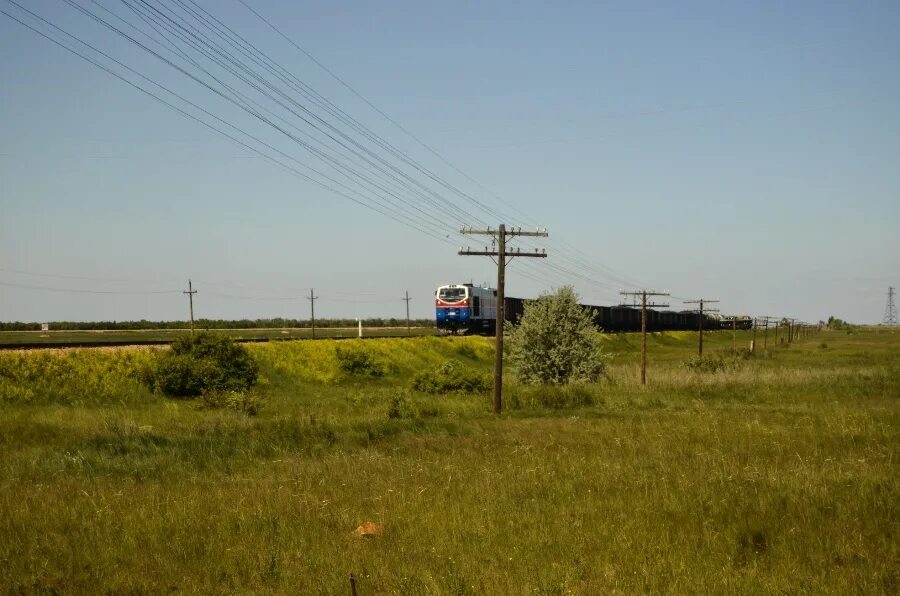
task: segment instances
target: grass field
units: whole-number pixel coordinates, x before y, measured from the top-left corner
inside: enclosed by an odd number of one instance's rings
[[[900,473],[900,332],[824,332],[786,346],[772,340],[751,359],[731,352],[731,332],[708,333],[705,352],[720,362],[715,372],[684,366],[696,351],[696,333],[669,333],[651,337],[647,388],[638,384],[638,335],[606,336],[609,378],[594,386],[537,389],[518,386],[510,375],[504,415],[490,414],[490,395],[427,395],[410,390],[412,376],[450,359],[487,374],[493,348],[488,338],[381,339],[358,343],[387,373],[381,378],[356,377],[340,371],[334,341],[250,344],[265,377],[252,396],[258,413],[154,396],[134,376],[154,356],[154,349],[55,350],[0,354],[0,591],[16,593],[153,592],[350,594],[349,573],[358,579],[358,594],[438,594],[767,593],[896,594],[900,589]],[[367,520],[383,526],[380,536],[359,539],[352,531]],[[738,346],[746,346],[751,334],[738,332]]]

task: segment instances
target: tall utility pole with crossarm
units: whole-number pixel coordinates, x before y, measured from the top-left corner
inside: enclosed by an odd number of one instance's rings
[[[409,303],[411,299],[409,296],[408,291],[405,292],[405,297],[400,299],[406,301],[406,323],[407,335],[411,334],[410,326],[410,322]]]
[[[710,303],[716,303],[720,300],[705,299],[701,298],[702,299],[683,301],[686,304],[699,304],[699,334],[698,353],[702,358],[703,352],[703,328],[704,312],[718,312],[718,309],[708,309],[704,310],[704,305]]]
[[[319,298],[314,295],[314,290],[310,288],[310,295],[306,299],[310,301],[311,311],[311,330],[312,338],[316,338],[315,315],[315,311],[314,307],[315,301]]]
[[[518,249],[507,250],[507,240],[516,237],[547,237],[548,233],[544,230],[531,232],[524,231],[520,228],[506,228],[505,224],[500,224],[496,231],[489,228],[482,230],[463,228],[460,233],[470,235],[487,235],[493,237],[495,248],[486,248],[482,250],[460,249],[458,254],[468,256],[487,256],[495,258],[498,267],[497,280],[496,319],[496,334],[493,403],[494,413],[500,413],[502,409],[502,397],[503,339],[505,315],[505,271],[507,262],[515,257],[530,257],[547,258],[546,250],[530,252]]]
[[[197,293],[197,290],[193,290],[192,285],[192,281],[189,279],[188,291],[183,291],[183,294],[187,294],[189,298],[190,318],[190,331],[193,336],[194,330],[194,325],[193,302],[193,295]]]
[[[640,362],[641,370],[641,384],[646,385],[646,364],[647,342],[646,336],[647,330],[647,307],[668,307],[668,304],[656,303],[648,304],[647,299],[648,296],[669,296],[670,292],[660,292],[649,290],[625,291],[623,290],[619,293],[624,296],[631,296],[634,298],[641,297],[641,330],[642,334],[641,345],[641,358]],[[623,303],[621,306],[632,306]]]

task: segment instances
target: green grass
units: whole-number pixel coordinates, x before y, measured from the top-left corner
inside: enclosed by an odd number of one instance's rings
[[[651,335],[647,388],[638,384],[639,335],[608,336],[609,378],[596,385],[566,389],[520,387],[508,378],[505,415],[494,417],[488,394],[431,396],[410,390],[412,376],[452,358],[484,374],[492,367],[491,341],[483,338],[384,339],[356,343],[387,371],[378,379],[341,373],[333,341],[250,345],[261,364],[263,383],[253,392],[261,407],[257,416],[152,395],[140,383],[139,372],[155,351],[115,350],[0,354],[0,585],[5,592],[254,592],[348,594],[348,573],[356,575],[360,594],[847,593],[892,594],[900,589],[898,430],[900,419],[900,334],[824,332],[788,345],[773,345],[749,359],[732,355],[730,331],[707,334],[704,352],[728,362],[721,372],[700,372],[683,365],[696,351],[696,333]],[[351,532],[367,519],[383,525],[384,535],[362,540]],[[738,332],[738,347],[748,345],[750,332]]]

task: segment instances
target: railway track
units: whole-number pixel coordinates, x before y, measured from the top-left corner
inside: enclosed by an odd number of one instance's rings
[[[186,336],[188,332],[156,331],[170,336],[166,337],[138,337],[143,334],[152,335],[154,330],[142,330],[129,333],[127,337],[118,337],[107,335],[115,332],[92,331],[78,332],[55,332],[61,334],[58,339],[44,334],[38,339],[30,340],[22,335],[26,333],[38,335],[40,332],[0,332],[0,351],[76,348],[94,348],[140,346],[162,346],[171,344],[180,337]],[[275,334],[252,337],[239,335],[237,330],[208,330],[225,333],[238,343],[262,343],[304,340],[353,339],[360,338],[357,328],[326,328],[317,330],[317,336],[313,337],[304,330],[303,334],[282,335],[280,330]],[[418,337],[438,335],[433,328],[412,328],[409,334],[405,328],[372,328],[364,330],[361,339]],[[82,335],[85,337],[71,337],[75,335]],[[13,333],[17,336],[10,337]]]

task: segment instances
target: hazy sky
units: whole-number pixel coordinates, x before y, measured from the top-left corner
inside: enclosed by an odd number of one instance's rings
[[[550,238],[521,245],[547,247],[548,259],[513,260],[508,272],[508,294],[529,297],[558,285],[573,284],[586,303],[613,304],[618,288],[637,284],[671,290],[678,298],[719,297],[724,312],[793,316],[813,321],[833,315],[859,322],[881,321],[888,286],[900,283],[900,2],[872,2],[329,2],[245,0],[304,49],[469,177],[475,184],[407,136],[234,0],[196,1],[301,80],[448,183],[503,215],[509,224],[546,226]],[[287,172],[0,15],[0,320],[106,320],[187,318],[186,279],[194,279],[197,317],[309,317],[308,290],[315,287],[319,316],[403,316],[403,292],[410,291],[413,316],[433,316],[433,289],[443,283],[495,281],[495,268],[487,258],[457,256],[459,222],[441,216],[422,198],[419,209],[440,220],[438,238],[400,224]],[[17,0],[21,5],[304,163],[317,160],[287,138],[58,0]],[[501,221],[419,172],[414,179],[444,200],[474,215],[472,225]],[[105,17],[100,4],[152,32],[121,0],[75,0]],[[50,30],[7,0],[0,0],[1,9],[46,32]]]

